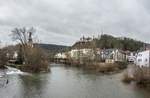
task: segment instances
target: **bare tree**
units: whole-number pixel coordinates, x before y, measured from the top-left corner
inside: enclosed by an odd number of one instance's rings
[[[15,41],[19,41],[20,47],[19,51],[18,53],[20,57],[23,57],[23,60],[21,60],[25,63],[24,64],[21,69],[25,71],[39,72],[40,71],[45,70],[45,72],[48,68],[48,64],[47,60],[48,61],[46,56],[44,52],[43,50],[42,52],[42,49],[36,45],[37,46],[33,46],[33,38],[32,38],[35,32],[35,29],[34,28],[30,28],[28,29],[24,27],[25,28],[16,28],[13,30],[12,31],[12,39]]]
[[[33,42],[32,36],[34,35],[35,31],[36,30],[32,27],[28,29],[24,27],[22,28],[16,28],[13,30],[12,31],[12,37],[13,41],[19,41],[20,45],[21,50],[20,48],[21,51],[22,49],[22,56],[24,60],[25,64],[26,63],[28,62],[27,58],[26,54],[27,56],[26,52],[29,50],[27,50],[29,46],[30,47],[31,46],[32,48]]]
[[[13,30],[12,31],[12,39],[15,41],[19,41],[22,46],[25,47],[32,41],[33,41],[32,37],[35,32],[35,29],[33,27],[28,29],[24,27],[22,28],[16,28]]]

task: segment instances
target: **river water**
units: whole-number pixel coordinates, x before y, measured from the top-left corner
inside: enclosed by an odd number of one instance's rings
[[[1,69],[0,74],[2,75],[1,73],[5,72],[5,75],[0,77],[1,78],[0,82],[4,82],[2,83],[5,84],[0,86],[0,98],[150,98],[150,92],[144,90],[137,87],[132,84],[128,85],[121,82],[121,73],[119,73],[111,75],[105,75],[98,73],[94,73],[86,71],[84,71],[81,69],[70,67],[64,67],[60,65],[61,66],[55,66],[51,67],[51,71],[50,73],[38,74],[31,74],[23,73],[19,71],[9,68],[8,70],[2,71]],[[4,80],[6,81],[2,81],[2,79]]]

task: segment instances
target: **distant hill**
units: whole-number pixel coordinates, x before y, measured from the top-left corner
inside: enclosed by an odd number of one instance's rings
[[[43,49],[49,53],[54,54],[59,52],[63,52],[69,50],[70,48],[70,46],[59,45],[51,44],[38,44],[39,47]]]
[[[64,52],[70,50],[70,46],[59,45],[51,44],[45,44],[41,43],[43,44],[33,44],[41,48],[45,51],[48,56],[53,57],[56,53],[60,52]],[[8,53],[12,54],[15,52],[13,51],[18,51],[19,47],[19,45],[9,45],[9,46],[2,48],[8,51]]]

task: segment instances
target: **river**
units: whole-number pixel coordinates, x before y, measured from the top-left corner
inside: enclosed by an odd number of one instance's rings
[[[94,73],[86,71],[84,71],[81,69],[70,67],[66,67],[59,65],[61,66],[55,66],[51,67],[51,71],[50,73],[36,74],[31,74],[23,73],[21,72],[10,68],[4,71],[0,70],[0,75],[4,72],[7,73],[3,76],[5,77],[1,76],[1,80],[0,82],[5,82],[3,83],[5,84],[0,86],[0,98],[150,98],[150,94],[147,90],[141,89],[137,87],[132,84],[128,85],[121,82],[121,73],[119,73],[111,75],[105,75],[98,73]],[[7,81],[2,81],[2,79],[6,80]]]

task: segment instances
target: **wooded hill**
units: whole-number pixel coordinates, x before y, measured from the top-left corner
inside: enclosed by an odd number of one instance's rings
[[[41,48],[45,50],[46,52],[50,53],[54,53],[54,54],[59,52],[63,52],[69,49],[71,47],[62,45],[48,44],[35,44],[37,45]]]
[[[125,50],[134,51],[140,50],[144,48],[143,46],[150,45],[143,42],[135,40],[130,38],[124,37],[116,37],[109,35],[103,34],[105,35],[101,35],[99,38],[95,38],[91,41],[83,42],[85,41],[80,41],[75,43],[72,47],[73,48],[88,48],[86,47],[91,48],[95,48],[108,49],[113,48]]]
[[[49,58],[53,58],[55,54],[61,52],[65,52],[69,50],[70,50],[70,46],[61,45],[49,44],[45,44],[41,43],[39,44],[35,44],[37,45],[44,50],[47,54]]]

